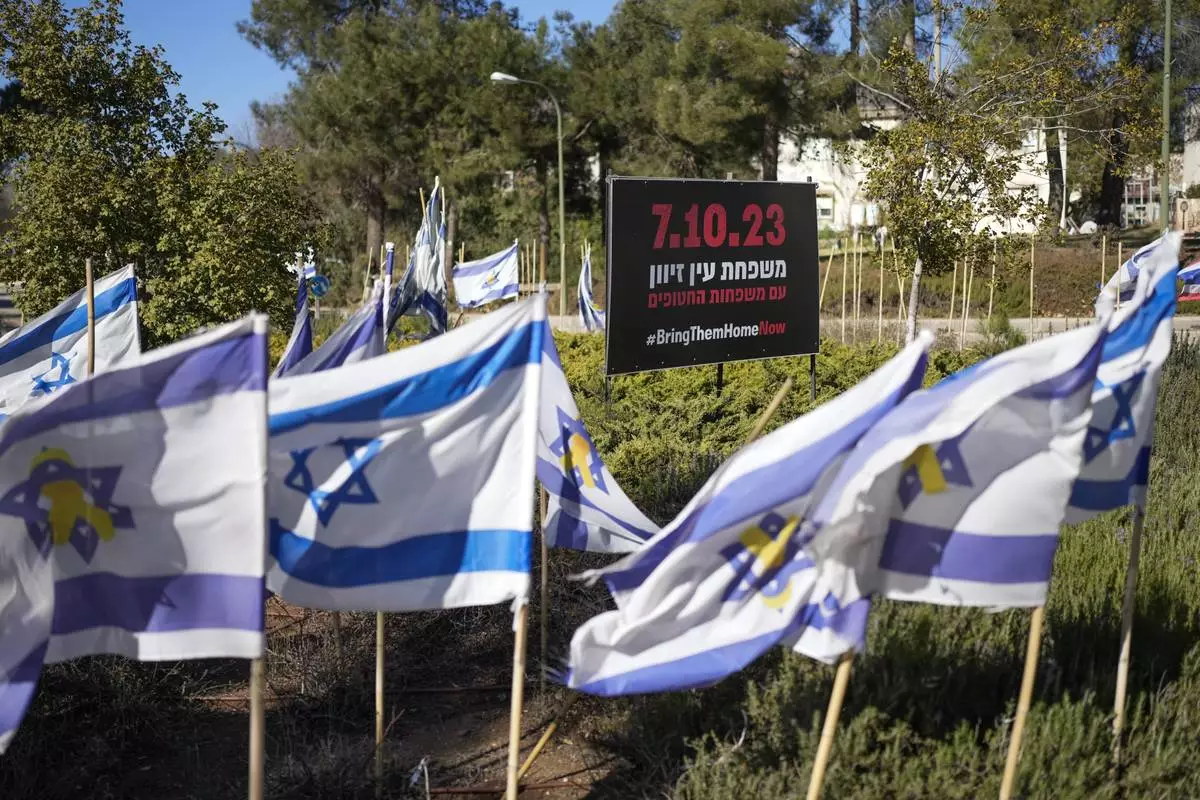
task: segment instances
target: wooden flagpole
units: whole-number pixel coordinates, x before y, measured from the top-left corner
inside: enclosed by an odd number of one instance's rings
[[[963,267],[963,281],[961,315],[961,327],[959,339],[959,350],[963,349],[965,340],[969,310],[968,304],[969,300],[968,294],[969,288],[970,267],[968,259],[964,256]]]
[[[249,753],[249,800],[264,800],[265,730],[264,690],[265,678],[265,660],[261,657],[250,661],[250,702]]]
[[[506,776],[506,800],[517,800],[520,746],[521,717],[523,702],[528,603],[522,602],[517,612],[514,627],[514,647],[510,721],[508,758]]]
[[[825,775],[831,753],[841,709],[848,685],[853,657],[852,653],[845,653],[840,659],[837,668],[819,743],[812,770],[806,800],[817,800],[821,797]]]
[[[999,795],[1000,800],[1010,800],[1012,796],[1025,724],[1031,702],[1033,687],[1036,676],[1044,617],[1044,606],[1038,606],[1033,611],[1031,616],[1024,671],[1018,699],[1018,703],[1011,733],[1005,768]]]
[[[1118,240],[1117,264],[1116,270],[1119,272],[1123,264],[1123,242]],[[1119,311],[1120,305],[1120,292],[1119,279],[1118,284],[1115,290],[1116,295],[1115,304],[1115,308]]]
[[[950,300],[948,320],[947,333],[952,335],[954,328],[953,324],[958,272],[958,263],[956,259],[953,264],[952,285],[952,290]]]
[[[85,261],[85,276],[87,303],[87,333],[88,351],[87,374],[90,378],[93,374],[95,369],[95,302],[94,279],[92,260],[89,256]]]
[[[853,272],[853,291],[854,295],[852,304],[853,316],[853,322],[851,332],[851,341],[856,342],[860,317],[859,310],[859,301],[861,286],[861,255],[860,251],[861,237],[856,230],[854,237]]]
[[[827,265],[820,292],[818,308],[819,312],[823,307],[823,300],[827,284],[832,267],[832,262],[835,254],[835,250],[831,250],[828,259]]]
[[[841,343],[846,344],[846,298],[848,275],[848,268],[853,239],[851,237],[848,241],[850,242],[844,255],[843,261],[842,284],[841,323]]]
[[[540,491],[539,506],[541,525],[541,565],[540,588],[541,593],[540,602],[540,665],[541,673],[539,686],[541,693],[545,692],[546,684],[548,632],[548,614],[549,602],[548,579],[548,549],[546,537],[546,527],[548,507],[548,493],[543,486]]]
[[[987,321],[990,324],[993,308],[994,292],[996,281],[996,273],[998,258],[998,241],[993,241],[993,261],[991,271],[991,277],[989,285],[989,297]]]
[[[375,794],[377,798],[381,798],[383,789],[383,750],[384,728],[384,670],[385,666],[384,651],[384,612],[376,612],[375,708],[375,740],[376,744],[374,765],[375,769]]]
[[[881,247],[879,259],[879,274],[878,315],[878,323],[877,344],[881,344],[882,340],[883,324],[883,310],[884,280],[883,245],[881,242]]]
[[[1113,740],[1113,761],[1116,766],[1120,763],[1124,723],[1125,719],[1128,678],[1131,655],[1131,642],[1134,617],[1134,606],[1140,554],[1140,545],[1144,524],[1144,513],[1136,503],[1133,508],[1133,518],[1129,562],[1126,578],[1122,615],[1122,629],[1114,705]]]
[[[1032,342],[1034,338],[1034,277],[1035,259],[1036,235],[1031,235],[1030,263],[1029,292],[1030,335],[1028,341]]]
[[[1105,284],[1106,272],[1107,239],[1106,233],[1102,235],[1101,259],[1100,282],[1100,286],[1102,291]]]

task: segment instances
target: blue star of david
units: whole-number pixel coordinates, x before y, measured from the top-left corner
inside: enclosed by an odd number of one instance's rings
[[[964,432],[957,437],[943,441],[936,449],[936,466],[946,484],[967,487],[973,486],[970,476],[960,450],[960,445],[967,432]],[[915,464],[905,469],[901,476],[898,491],[902,506],[906,508],[921,494],[926,490],[920,471]]]
[[[351,469],[350,473],[338,487],[330,491],[316,485],[307,463],[309,457],[317,448],[311,448],[290,452],[294,463],[283,481],[285,486],[308,496],[309,501],[322,525],[328,525],[342,504],[375,504],[379,500],[366,479],[365,469],[381,450],[381,443],[378,439],[340,438],[330,445],[341,448]]]
[[[69,371],[70,363],[66,357],[54,351],[51,357],[51,366],[47,371],[33,378],[34,386],[33,393],[34,397],[45,395],[75,382]],[[47,378],[56,369],[60,371],[57,378]]]
[[[1085,463],[1090,463],[1113,443],[1136,435],[1136,430],[1132,402],[1144,379],[1144,373],[1138,373],[1129,380],[1110,389],[1116,407],[1108,430],[1097,426],[1089,426],[1084,443],[1084,455]]]
[[[66,543],[70,544],[85,562],[90,563],[101,540],[111,538],[114,529],[131,529],[135,527],[131,508],[114,504],[113,498],[122,468],[118,466],[84,468],[75,466],[68,458],[55,454],[43,460],[36,460],[28,479],[12,487],[0,499],[0,514],[16,517],[24,520],[28,534],[40,552],[48,554],[54,542],[52,535],[56,526],[62,526],[67,534]],[[49,498],[48,508],[40,502],[43,497]],[[79,488],[74,493],[68,488],[71,484]],[[68,486],[64,499],[64,484]]]
[[[609,494],[603,474],[603,463],[586,429],[581,421],[570,416],[561,408],[557,408],[558,426],[561,436],[555,438],[549,444],[551,451],[564,465],[564,471],[569,482],[578,489],[582,486],[592,487],[605,494]],[[586,446],[586,455],[579,445],[581,443]]]

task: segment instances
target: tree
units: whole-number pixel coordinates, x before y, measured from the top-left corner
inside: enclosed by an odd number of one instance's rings
[[[868,196],[886,203],[889,226],[907,263],[913,263],[908,322],[910,339],[915,332],[920,280],[923,273],[942,274],[973,245],[973,237],[1009,220],[1040,224],[1045,211],[1031,189],[1014,188],[1014,179],[1021,169],[1035,169],[1047,118],[1108,142],[1113,133],[1136,139],[1143,131],[1130,125],[1119,131],[1086,127],[1097,109],[1116,109],[1134,119],[1145,74],[1104,60],[1101,55],[1124,34],[1120,23],[1100,23],[1081,35],[1044,18],[1027,20],[1026,30],[1037,46],[995,53],[990,61],[975,59],[932,82],[927,65],[902,46],[894,45],[881,70],[889,83],[876,89],[903,110],[903,121],[893,129],[877,132],[864,148]],[[970,52],[997,23],[994,8],[967,9],[954,36],[964,50]]]
[[[151,345],[185,334],[196,325],[226,321],[256,309],[274,313],[277,323],[290,325],[289,300],[292,283],[282,265],[313,238],[312,215],[283,154],[228,158],[214,139],[225,129],[211,104],[196,112],[172,90],[179,80],[158,50],[132,46],[116,0],[95,0],[68,13],[60,0],[0,0],[0,76],[20,82],[22,103],[0,118],[0,138],[20,154],[12,173],[16,212],[0,246],[0,280],[23,283],[17,300],[28,315],[41,313],[83,284],[85,258],[93,258],[100,272],[133,261],[139,270],[145,342]],[[225,213],[242,214],[238,225],[206,227],[204,220],[217,214],[216,196],[232,206]],[[227,279],[211,280],[217,258]],[[271,206],[293,212],[285,216],[262,213]],[[244,194],[225,191],[230,181]]]

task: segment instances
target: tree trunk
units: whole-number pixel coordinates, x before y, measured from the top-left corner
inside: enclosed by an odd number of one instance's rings
[[[607,143],[601,142],[598,149],[599,182],[598,193],[601,217],[601,229],[604,236],[607,232],[608,210],[608,174],[611,167],[611,156]]]
[[[922,272],[922,261],[919,256],[915,261],[912,277],[909,302],[906,335],[906,342],[911,342],[915,339],[917,327],[917,315],[920,279]]]
[[[1067,142],[1065,130],[1061,126],[1058,130],[1058,141],[1059,161],[1062,177],[1060,223],[1060,229],[1066,230],[1069,201],[1070,203],[1067,158]]]
[[[860,7],[859,0],[849,0],[849,12],[850,28],[849,37],[851,58],[853,63],[856,63],[860,50],[861,33],[860,28]]]
[[[367,262],[365,268],[367,275],[373,278],[378,270],[380,249],[384,242],[387,207],[387,203],[379,183],[373,179],[368,182],[365,200],[367,216],[366,232],[367,236]],[[355,275],[354,285],[358,285],[362,276]],[[366,285],[369,292],[370,286],[370,280],[366,280]]]
[[[1047,203],[1050,214],[1055,218],[1061,219],[1065,211],[1062,205],[1063,198],[1064,176],[1062,165],[1060,149],[1051,147],[1049,141],[1049,130],[1047,128],[1045,154],[1049,182]]]
[[[1098,225],[1119,227],[1121,223],[1121,210],[1126,182],[1122,173],[1128,154],[1128,146],[1121,132],[1114,132],[1113,137],[1113,150],[1105,162],[1102,176],[1101,191],[1097,221]],[[1125,121],[1119,113],[1114,116],[1114,128]]]
[[[915,0],[903,0],[902,13],[902,17],[904,24],[903,43],[904,49],[911,53],[916,53],[916,43],[915,39],[916,29],[916,5]]]
[[[778,181],[779,138],[780,138],[778,118],[774,110],[769,110],[764,121],[763,141],[761,153],[761,180],[766,181]]]

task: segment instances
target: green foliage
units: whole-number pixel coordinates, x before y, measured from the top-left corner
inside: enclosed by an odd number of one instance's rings
[[[129,262],[136,263],[141,284],[144,342],[150,346],[255,310],[274,312],[277,324],[285,323],[290,280],[283,267],[303,245],[314,243],[314,213],[287,156],[277,153],[227,155],[213,140],[225,128],[210,105],[197,112],[171,90],[179,81],[158,50],[132,46],[116,0],[96,0],[69,13],[58,0],[1,0],[0,23],[4,43],[0,74],[21,84],[22,103],[0,117],[0,137],[21,154],[12,171],[16,211],[0,245],[0,280],[21,284],[18,301],[28,316],[43,312],[82,285],[85,258],[93,257],[98,275]]]

